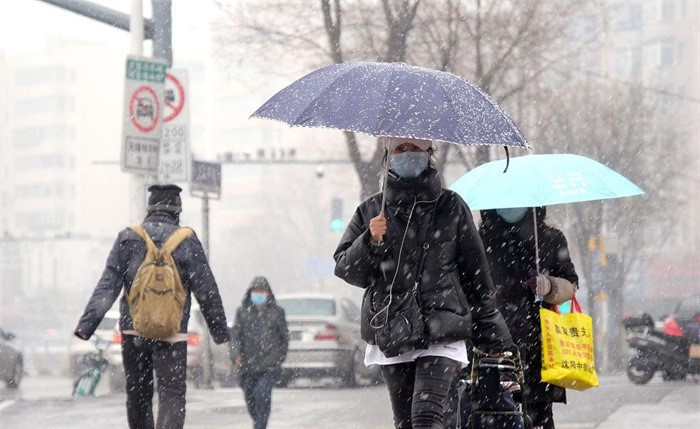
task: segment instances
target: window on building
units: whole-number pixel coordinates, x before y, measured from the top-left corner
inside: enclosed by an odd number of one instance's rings
[[[675,10],[675,5],[673,1],[666,0],[660,2],[660,21],[667,23],[673,22],[675,18],[674,14]]]
[[[46,154],[27,156],[23,156],[15,158],[15,169],[19,171],[26,170],[62,169],[66,167],[66,155],[55,153],[53,154]]]
[[[33,97],[16,101],[15,106],[15,113],[20,116],[23,116],[36,114],[59,113],[63,113],[73,110],[74,100],[75,99],[64,96],[46,96],[42,97]]]
[[[613,28],[617,30],[627,30],[638,29],[643,26],[643,11],[642,4],[619,4],[613,11]]]
[[[47,125],[49,126],[29,127],[23,127],[13,130],[12,137],[13,146],[17,148],[35,146],[45,142],[52,142],[61,143],[66,140],[66,126],[62,125]]]
[[[591,42],[597,39],[597,26],[595,18],[591,16],[586,16],[577,20],[572,26],[570,30],[572,38],[584,42]]]
[[[16,215],[16,224],[21,228],[29,229],[35,231],[60,229],[64,227],[64,222],[66,217],[64,212],[52,210],[53,211],[36,211],[18,212]]]
[[[617,76],[623,77],[627,77],[631,75],[632,66],[633,62],[632,55],[632,50],[628,49],[616,51],[615,60],[615,72]]]
[[[684,61],[685,45],[684,43],[679,41],[680,42],[676,42],[675,49],[675,63],[678,64],[682,64]]]
[[[49,198],[56,195],[56,191],[59,184],[39,183],[18,185],[14,189],[14,195],[16,200],[37,199],[42,199]]]
[[[21,69],[16,72],[15,77],[15,82],[17,86],[30,86],[60,82],[64,81],[66,73],[64,67],[45,66],[47,67]]]
[[[630,52],[630,61],[631,65],[630,72],[630,76],[637,79],[641,78],[642,64],[642,60],[643,56],[642,51],[642,47],[638,46],[631,49]]]
[[[660,43],[660,67],[666,67],[674,64],[674,48],[673,43],[666,41]]]

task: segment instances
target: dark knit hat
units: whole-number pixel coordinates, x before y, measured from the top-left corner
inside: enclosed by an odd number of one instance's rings
[[[180,213],[182,210],[182,204],[180,195],[179,195],[182,190],[179,186],[172,184],[166,185],[153,185],[148,188],[149,194],[147,211],[150,212],[156,211],[166,211],[176,213]]]

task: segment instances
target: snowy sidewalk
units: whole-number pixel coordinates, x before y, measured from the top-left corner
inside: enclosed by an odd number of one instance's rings
[[[700,383],[688,386],[679,386],[656,404],[631,404],[620,407],[596,428],[599,429],[700,429]]]

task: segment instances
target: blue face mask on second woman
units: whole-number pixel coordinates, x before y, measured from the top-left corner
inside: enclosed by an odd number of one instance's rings
[[[421,175],[428,165],[429,155],[427,152],[405,152],[401,153],[393,154],[390,157],[390,165],[393,171],[402,178],[407,179],[413,179]]]
[[[527,208],[521,208],[515,208],[497,209],[497,214],[505,221],[512,224],[516,223],[522,220],[528,210]]]

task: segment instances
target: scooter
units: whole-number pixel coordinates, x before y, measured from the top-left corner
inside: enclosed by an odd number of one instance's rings
[[[700,359],[690,357],[691,341],[685,336],[673,336],[657,330],[651,316],[645,313],[640,316],[627,317],[622,322],[627,332],[627,339],[628,345],[634,352],[629,361],[627,371],[627,376],[633,383],[642,385],[648,383],[653,377],[657,371],[661,371],[663,379],[667,381],[685,379],[687,375],[695,375],[700,374]]]

